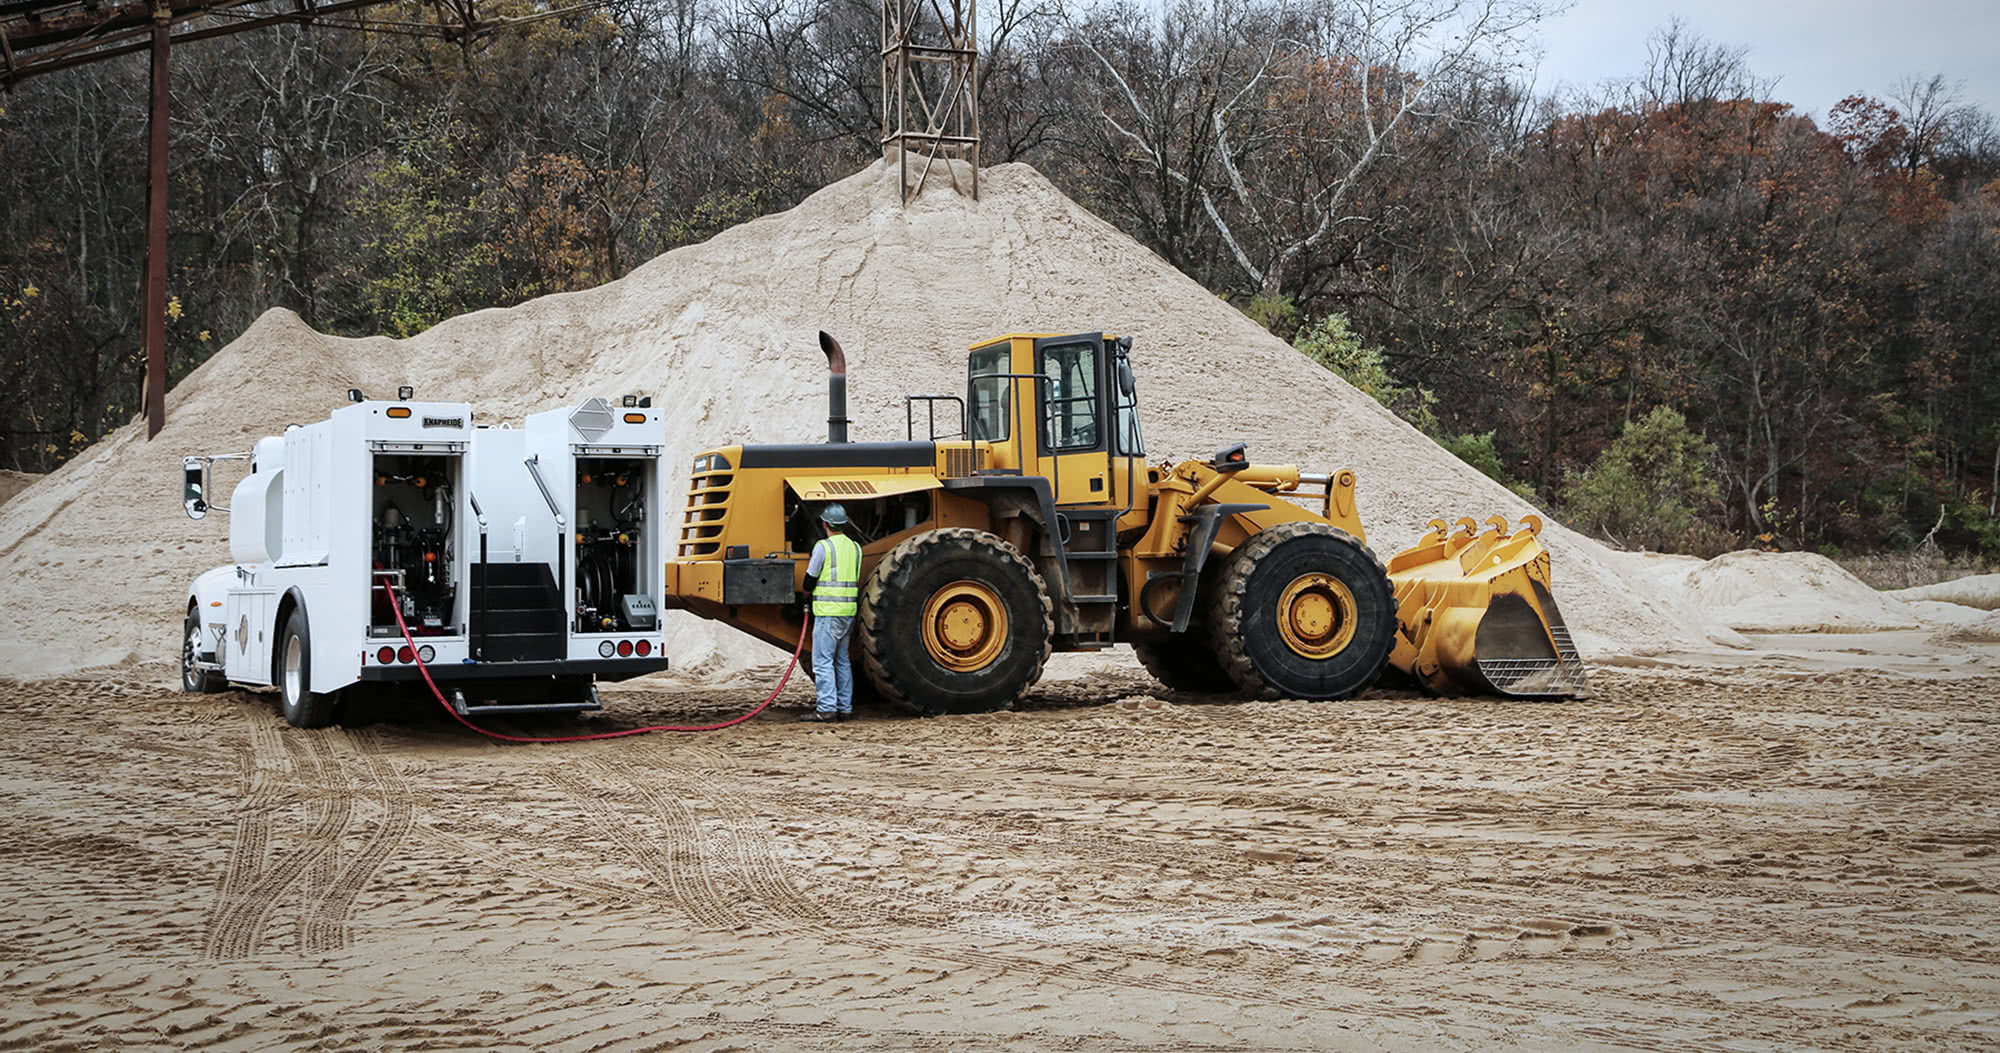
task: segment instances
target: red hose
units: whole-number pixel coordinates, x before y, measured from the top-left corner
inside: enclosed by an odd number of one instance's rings
[[[611,739],[657,732],[704,732],[724,729],[751,720],[773,704],[788,682],[802,652],[811,620],[809,614],[802,624],[800,637],[785,671],[769,696],[748,712],[726,721],[705,725],[658,725],[608,732],[567,736],[539,737],[514,736],[488,730],[473,723],[454,709],[436,685],[420,655],[415,659],[422,677],[439,703],[454,720],[482,736],[501,741],[523,743],[555,743]],[[414,653],[418,649],[403,617],[391,579],[385,575],[383,580],[393,614],[407,644]]]

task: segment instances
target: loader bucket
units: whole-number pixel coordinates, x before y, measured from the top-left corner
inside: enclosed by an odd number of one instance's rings
[[[1489,517],[1485,532],[1470,518],[1457,520],[1456,529],[1442,520],[1432,520],[1427,536],[1390,560],[1388,567],[1398,606],[1399,634],[1391,662],[1439,694],[1492,693],[1528,697],[1576,697],[1587,693],[1586,674],[1549,587],[1550,558],[1537,538],[1543,523],[1533,515],[1524,517],[1521,529],[1510,532],[1505,517]]]

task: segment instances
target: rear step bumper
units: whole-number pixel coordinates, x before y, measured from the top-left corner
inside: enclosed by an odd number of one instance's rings
[[[618,681],[650,673],[666,671],[669,661],[664,655],[645,658],[615,658],[611,659],[437,663],[428,666],[432,679],[440,683],[479,680],[544,677],[573,677],[589,675],[603,681]],[[423,677],[417,666],[412,664],[389,666],[372,665],[360,670],[360,680],[370,682],[397,682],[420,681]]]

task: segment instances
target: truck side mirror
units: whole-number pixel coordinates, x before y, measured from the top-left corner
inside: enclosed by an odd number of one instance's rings
[[[202,458],[188,457],[183,460],[184,476],[184,508],[189,519],[200,520],[205,516],[209,506],[205,498],[208,487],[208,465]]]

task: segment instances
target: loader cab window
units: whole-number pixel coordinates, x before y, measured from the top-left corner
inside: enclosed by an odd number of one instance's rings
[[[1012,382],[1005,374],[1010,372],[1010,344],[1003,342],[993,346],[974,350],[969,357],[970,438],[974,441],[1004,441],[1010,437],[1009,398]]]
[[[1043,444],[1053,452],[1101,449],[1100,411],[1098,386],[1100,345],[1094,341],[1044,345],[1039,348],[1040,372],[1046,379],[1042,385],[1044,401]]]

